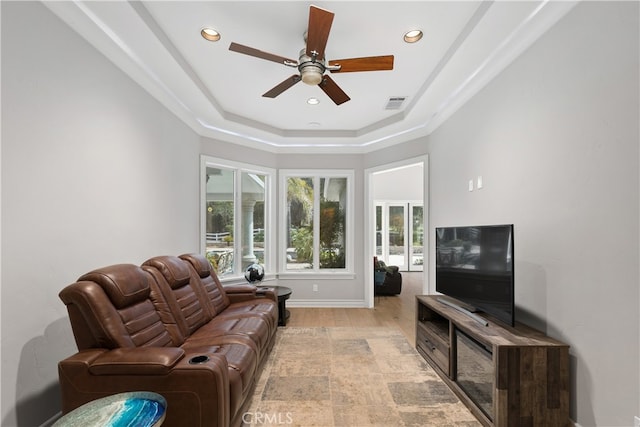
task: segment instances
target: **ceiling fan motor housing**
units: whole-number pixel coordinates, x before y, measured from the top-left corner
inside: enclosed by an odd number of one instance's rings
[[[307,84],[312,85],[318,85],[322,81],[324,72],[326,70],[324,58],[319,59],[306,55],[306,49],[303,48],[300,53],[298,69],[300,72],[302,81]]]

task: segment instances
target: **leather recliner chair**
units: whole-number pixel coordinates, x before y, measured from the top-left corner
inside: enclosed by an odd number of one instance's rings
[[[162,395],[167,401],[166,417],[163,426],[201,426],[224,427],[241,425],[243,412],[248,406],[258,377],[275,342],[278,314],[276,293],[271,289],[260,295],[254,285],[236,285],[223,288],[206,258],[198,254],[188,254],[180,257],[164,256],[150,259],[141,266],[122,264],[101,268],[86,274],[60,292],[59,297],[66,304],[78,352],[58,363],[63,414],[97,398],[128,391],[151,391]]]
[[[382,261],[378,261],[376,256],[374,259],[374,295],[379,296],[388,296],[400,294],[402,289],[402,276],[397,266],[388,266]]]

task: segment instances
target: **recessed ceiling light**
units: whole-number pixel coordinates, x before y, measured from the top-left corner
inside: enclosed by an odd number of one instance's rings
[[[209,41],[213,41],[214,42],[220,40],[221,37],[219,32],[214,29],[209,27],[206,27],[201,30],[201,33],[202,37]]]
[[[315,98],[312,97],[307,100],[307,103],[311,105],[316,105],[320,103],[319,99]]]
[[[403,36],[405,42],[410,43],[414,43],[418,41],[422,38],[423,34],[424,33],[420,30],[412,30],[405,33],[404,38]]]

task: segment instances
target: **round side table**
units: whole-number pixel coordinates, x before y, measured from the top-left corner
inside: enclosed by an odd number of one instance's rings
[[[278,299],[278,307],[279,313],[278,326],[286,326],[287,321],[290,316],[290,312],[286,308],[286,300],[289,299],[292,293],[292,289],[287,287],[281,286],[274,286]]]

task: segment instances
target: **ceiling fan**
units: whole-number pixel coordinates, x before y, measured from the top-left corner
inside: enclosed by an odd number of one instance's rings
[[[301,50],[298,60],[294,60],[246,46],[233,42],[229,45],[229,50],[282,64],[291,67],[298,68],[300,74],[294,74],[262,95],[263,97],[274,98],[300,81],[312,85],[317,85],[338,105],[350,100],[349,96],[339,87],[329,75],[325,75],[326,69],[332,73],[370,71],[393,70],[394,55],[356,58],[326,61],[325,56],[325,49],[334,16],[334,13],[312,5],[310,7],[308,28],[305,34],[306,47]]]

